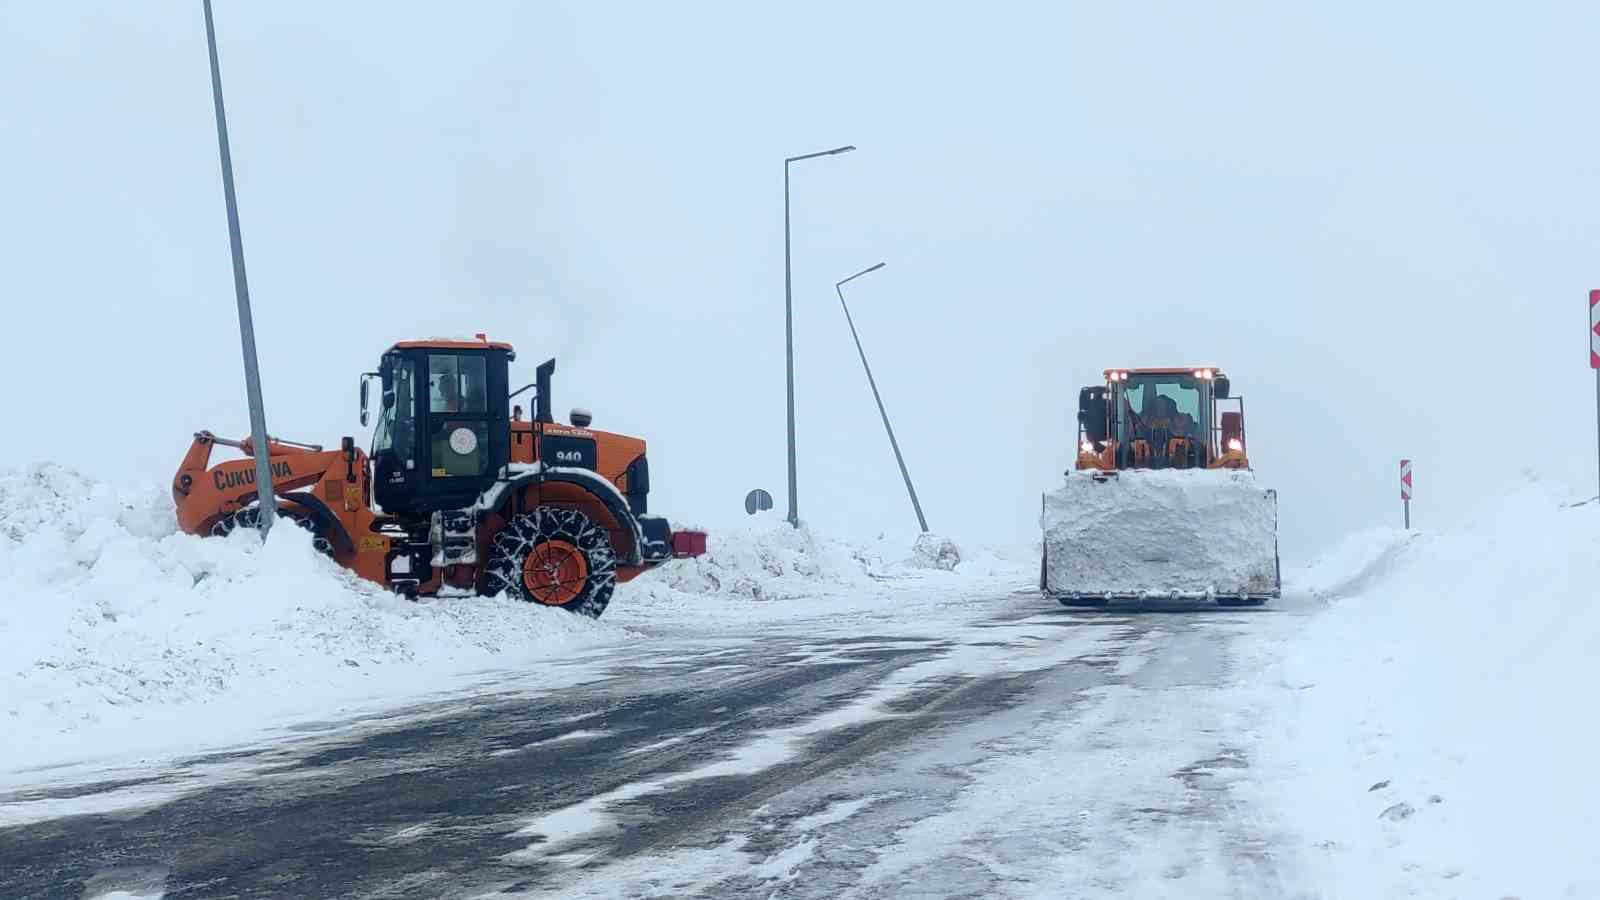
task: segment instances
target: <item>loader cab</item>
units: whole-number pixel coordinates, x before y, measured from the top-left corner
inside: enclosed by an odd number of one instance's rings
[[[1108,441],[1114,441],[1118,449],[1115,468],[1134,467],[1133,453],[1135,441],[1159,448],[1151,458],[1137,463],[1138,467],[1205,466],[1219,455],[1215,435],[1216,400],[1227,395],[1226,377],[1212,368],[1106,370],[1106,387],[1086,389],[1080,397],[1080,415],[1084,439],[1097,449]],[[1184,439],[1180,459],[1168,459],[1165,452],[1169,439]]]
[[[493,483],[509,460],[508,365],[515,355],[510,345],[502,343],[439,340],[398,343],[383,355],[377,375],[383,385],[372,447],[374,499],[386,512],[405,517],[470,506]]]

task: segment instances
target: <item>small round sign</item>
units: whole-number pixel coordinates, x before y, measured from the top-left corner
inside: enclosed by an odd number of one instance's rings
[[[478,440],[476,435],[471,429],[464,427],[457,427],[450,435],[448,440],[450,448],[459,455],[468,455],[478,448]]]
[[[760,511],[773,509],[773,498],[766,490],[757,488],[747,494],[744,505],[747,513],[753,515]]]

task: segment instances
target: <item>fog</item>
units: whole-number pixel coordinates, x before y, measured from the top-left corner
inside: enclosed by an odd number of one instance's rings
[[[765,486],[784,510],[783,158],[852,143],[859,151],[794,164],[792,205],[800,515],[813,525],[856,537],[916,524],[832,286],[879,260],[887,266],[848,285],[848,299],[932,529],[969,541],[1020,542],[1036,534],[1039,497],[1071,462],[1077,390],[1112,365],[1220,365],[1245,397],[1253,460],[1261,480],[1278,489],[1285,560],[1301,558],[1356,528],[1399,522],[1397,459],[1415,459],[1419,525],[1447,525],[1505,482],[1535,473],[1595,494],[1595,409],[1583,322],[1600,224],[1600,132],[1592,108],[1600,12],[1580,4],[1340,3],[1312,12],[1273,3],[985,4],[344,4],[219,2],[215,13],[270,431],[330,445],[356,429],[356,379],[397,339],[483,331],[519,348],[513,378],[556,356],[555,408],[591,407],[596,425],[649,440],[655,510],[715,529],[740,523],[745,491]],[[11,386],[0,466],[56,460],[112,480],[167,479],[197,428],[242,437],[248,426],[199,0],[132,4],[0,3],[0,269]]]

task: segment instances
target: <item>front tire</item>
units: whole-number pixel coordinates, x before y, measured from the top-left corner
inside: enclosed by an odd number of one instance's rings
[[[260,508],[258,504],[242,508],[219,519],[210,529],[210,535],[214,537],[225,537],[239,529],[260,530]],[[289,520],[302,529],[312,534],[313,547],[317,552],[331,558],[335,555],[332,542],[321,528],[309,517],[295,512],[280,509],[278,518]]]
[[[515,516],[494,538],[489,562],[485,567],[484,592],[493,596],[502,592],[516,599],[567,610],[597,619],[608,605],[616,584],[616,558],[608,532],[579,510],[541,506],[530,513]]]

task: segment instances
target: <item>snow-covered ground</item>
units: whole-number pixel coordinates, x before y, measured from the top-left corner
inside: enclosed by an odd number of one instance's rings
[[[618,589],[607,615],[599,621],[503,599],[405,601],[343,571],[315,553],[299,529],[277,528],[264,545],[249,533],[202,539],[177,532],[170,496],[157,484],[126,490],[50,464],[0,473],[0,713],[6,725],[0,741],[0,785],[36,780],[34,769],[165,753],[260,737],[300,719],[346,717],[453,690],[506,671],[523,671],[635,644],[655,630],[706,630],[795,616],[873,616],[933,601],[938,592],[924,588],[982,581],[1011,564],[985,552],[949,571],[913,550],[911,537],[885,538],[868,547],[851,547],[766,519],[749,528],[713,534],[703,559],[672,562]]]
[[[1573,506],[1566,490],[1536,482],[1490,503],[1465,527],[1438,534],[1379,530],[1356,535],[1296,578],[1297,586],[1325,606],[1287,640],[1257,640],[1253,653],[1268,665],[1254,702],[1260,715],[1252,787],[1290,835],[1283,849],[1313,897],[1600,897],[1600,859],[1593,837],[1600,820],[1600,784],[1592,774],[1600,727],[1593,714],[1600,655],[1600,504]]]
[[[294,529],[278,529],[264,545],[247,534],[204,540],[176,533],[169,499],[159,487],[123,490],[50,465],[0,475],[0,715],[0,789],[212,746],[294,734],[298,723],[407,709],[410,701],[514,683],[544,683],[652,648],[670,666],[699,653],[755,652],[745,639],[781,623],[810,666],[839,651],[832,638],[854,633],[921,635],[943,656],[907,667],[849,706],[757,733],[730,752],[523,822],[533,843],[563,815],[602,827],[615,806],[725,773],[768,770],[817,736],[887,714],[892,699],[952,676],[1052,670],[1077,688],[1037,692],[970,731],[937,732],[917,751],[851,771],[793,810],[795,837],[740,876],[750,852],[737,847],[685,848],[670,860],[714,879],[741,877],[791,886],[825,873],[876,897],[962,873],[1044,895],[1379,897],[1600,897],[1600,863],[1590,847],[1600,796],[1589,762],[1600,731],[1588,714],[1600,661],[1600,502],[1574,506],[1563,490],[1536,482],[1492,501],[1467,525],[1439,533],[1379,529],[1355,535],[1310,566],[1286,566],[1285,598],[1257,614],[1145,616],[1126,610],[1068,614],[1025,595],[997,619],[991,605],[1037,578],[1037,552],[964,549],[958,563],[943,540],[896,535],[853,546],[768,518],[711,536],[708,556],[669,564],[621,587],[602,621],[498,599],[404,602],[333,567]],[[602,896],[619,885],[614,873],[582,887]],[[578,729],[563,739],[596,741],[610,732]],[[13,810],[20,822],[50,815],[43,807]],[[639,884],[653,884],[659,868],[642,867]]]

